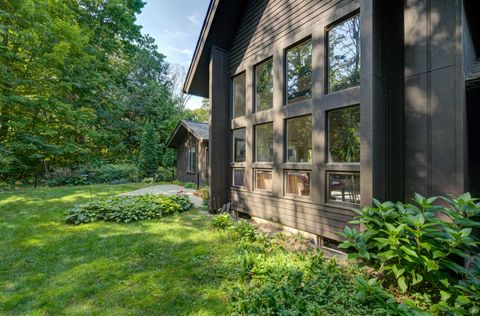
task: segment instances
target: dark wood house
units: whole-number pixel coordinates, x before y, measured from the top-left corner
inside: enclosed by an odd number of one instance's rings
[[[338,233],[354,215],[352,210],[371,203],[373,199],[409,200],[415,192],[430,196],[441,194],[459,194],[468,190],[479,194],[480,164],[480,134],[474,123],[480,116],[480,36],[479,1],[471,0],[240,0],[236,1],[212,0],[184,86],[184,92],[210,98],[210,187],[212,200],[219,204],[230,202],[234,210],[334,240],[339,240]]]
[[[184,182],[191,182],[200,185],[204,185],[208,184],[208,170],[207,166],[209,158],[208,156],[209,140],[209,125],[204,123],[181,120],[167,142],[167,147],[177,149],[177,180]]]

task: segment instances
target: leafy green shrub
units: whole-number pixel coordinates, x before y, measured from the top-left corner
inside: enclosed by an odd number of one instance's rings
[[[135,221],[155,219],[160,218],[177,213],[186,211],[191,209],[193,205],[186,196],[171,196],[149,195],[143,196],[117,196],[101,201],[92,202],[80,205],[68,210],[65,219],[66,223],[77,225],[101,220],[121,222],[127,223]]]
[[[188,182],[184,184],[184,188],[189,189],[197,189],[197,184],[196,184],[192,182]]]
[[[234,223],[229,213],[223,213],[225,214],[221,214],[213,216],[211,223],[213,227],[219,230],[226,230],[232,226],[234,225]]]
[[[229,228],[234,234],[238,235],[241,239],[249,241],[255,241],[256,239],[256,231],[255,227],[246,221],[244,220],[238,220]]]
[[[139,172],[137,166],[133,164],[105,164],[95,169],[91,172],[91,176],[89,177],[92,183],[110,183],[116,181],[123,181],[127,180],[130,182],[137,182],[139,179]]]
[[[372,306],[368,299],[356,295],[357,283],[354,277],[354,272],[338,266],[335,261],[326,261],[319,252],[306,255],[281,251],[256,253],[246,251],[241,264],[243,279],[230,289],[231,301],[231,314],[236,315],[382,315],[387,314],[387,310],[381,306]]]
[[[467,265],[472,262],[478,253],[479,241],[471,232],[479,226],[480,205],[468,193],[456,198],[437,197],[425,198],[416,193],[415,200],[417,205],[374,201],[375,207],[366,207],[358,212],[359,216],[351,224],[364,224],[366,229],[360,233],[354,228],[346,227],[343,235],[347,239],[339,247],[353,250],[349,257],[358,259],[363,263],[385,273],[384,283],[394,284],[404,293],[408,291],[415,293],[430,295],[433,303],[431,311],[448,311],[460,314],[480,314],[480,271],[475,264],[472,269],[467,269]],[[435,204],[439,199],[443,204]]]
[[[169,168],[161,166],[159,167],[158,167],[155,177],[157,181],[173,181],[175,178],[175,169],[173,168]]]

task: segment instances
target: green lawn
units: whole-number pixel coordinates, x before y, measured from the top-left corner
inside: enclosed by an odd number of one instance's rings
[[[219,315],[226,314],[227,295],[222,288],[235,265],[234,260],[236,251],[233,241],[225,240],[225,232],[217,232],[209,228],[209,217],[194,211],[156,221],[122,224],[101,222],[79,226],[63,224],[64,211],[75,204],[88,201],[90,196],[87,186],[77,187],[47,188],[0,193],[0,314],[56,315],[60,314],[77,315],[152,315]],[[94,199],[140,188],[146,184],[129,184],[125,185],[93,185]]]

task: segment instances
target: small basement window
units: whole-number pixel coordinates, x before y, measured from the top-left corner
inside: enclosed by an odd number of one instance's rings
[[[296,195],[301,196],[310,196],[310,171],[296,171],[290,171],[286,171],[286,194]]]
[[[240,116],[245,116],[246,110],[246,74],[244,73],[233,78],[233,118],[242,117]]]
[[[255,170],[255,190],[267,191],[271,192],[272,190],[272,171],[270,170]]]
[[[273,108],[273,59],[270,59],[256,66],[255,67],[255,89],[256,93],[255,96],[256,112],[267,110]]]
[[[333,92],[360,85],[360,15],[356,15],[332,26],[328,31],[327,37],[328,39],[328,93]]]
[[[311,114],[307,116],[299,117],[286,120],[287,148],[287,161],[289,162],[312,163],[312,119]]]
[[[357,173],[335,173],[327,173],[328,181],[328,202],[334,202],[358,205],[360,204],[360,175]]]
[[[312,43],[311,39],[309,39],[287,50],[286,55],[286,84],[287,104],[311,99],[312,95]]]
[[[329,162],[351,163],[360,162],[360,106],[354,106],[330,111],[327,113],[328,121],[328,136]]]
[[[273,162],[273,123],[268,123],[255,126],[255,153],[257,162]]]
[[[244,162],[246,157],[246,129],[244,128],[240,128],[242,129],[237,129],[232,131],[233,137],[233,152],[234,162]]]

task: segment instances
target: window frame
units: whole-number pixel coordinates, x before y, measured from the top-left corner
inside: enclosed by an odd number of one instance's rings
[[[247,138],[246,140],[247,132],[246,127],[239,127],[231,130],[232,149],[232,157],[231,162],[234,163],[245,163],[247,159]],[[239,131],[237,130],[244,130],[245,136],[244,143],[245,141],[244,148],[244,155],[243,160],[239,161],[236,160],[236,145],[234,135],[235,131]]]
[[[195,174],[197,171],[197,158],[198,160],[197,150],[196,146],[188,146],[187,155],[187,168],[186,172],[190,174]],[[192,159],[192,154],[194,154],[195,159]]]
[[[247,71],[243,71],[231,77],[231,90],[230,88],[231,102],[230,111],[231,119],[235,119],[243,117],[245,117],[247,113],[247,96],[248,92],[247,81]],[[245,90],[244,97],[244,106],[243,115],[240,115],[236,116],[235,109],[235,80],[240,77],[244,76],[244,86]]]
[[[257,192],[268,193],[272,193],[273,191],[273,169],[259,168],[253,168],[253,178],[254,176],[253,183],[253,190]],[[271,182],[272,180],[271,189],[269,190],[263,189],[259,189],[257,186],[257,172],[267,172],[271,174]]]
[[[260,113],[266,111],[272,110],[274,106],[274,97],[275,91],[274,87],[275,65],[274,58],[275,57],[271,56],[267,58],[258,63],[253,66],[253,113]],[[271,61],[272,63],[272,73],[273,71],[272,78],[272,107],[268,109],[262,110],[258,110],[258,102],[257,85],[258,81],[257,74],[257,69],[258,67],[263,65]]]
[[[311,102],[314,98],[313,92],[314,88],[314,78],[313,73],[314,69],[313,64],[313,55],[314,43],[313,38],[311,34],[305,37],[286,47],[283,51],[283,85],[282,89],[283,101],[282,99],[283,106],[295,105],[304,102]],[[311,73],[312,71],[311,78],[310,97],[304,100],[300,100],[291,102],[289,102],[288,87],[288,52],[294,48],[303,44],[308,43],[306,42],[310,42],[311,48]]]
[[[284,142],[284,164],[289,164],[312,165],[312,164],[314,160],[313,141],[313,133],[314,129],[313,118],[313,112],[308,114],[301,115],[297,116],[287,117],[284,120],[284,134],[283,138]],[[300,118],[304,118],[305,117],[310,117],[312,125],[311,132],[311,152],[312,150],[311,157],[311,161],[304,162],[292,161],[294,162],[289,161],[288,152],[289,148],[288,143],[288,121],[291,120]]]
[[[284,190],[283,195],[284,197],[298,199],[311,200],[312,194],[312,170],[306,169],[287,168],[289,169],[283,169],[283,178]],[[308,173],[309,175],[309,195],[302,195],[288,192],[288,174],[289,172],[302,173]]]
[[[361,110],[361,105],[359,104],[352,104],[354,105],[343,106],[325,110],[325,129],[324,127],[325,135],[325,162],[326,164],[337,165],[342,165],[347,166],[351,165],[354,166],[358,166],[360,163],[360,161],[356,162],[343,162],[330,160],[330,146],[331,142],[330,137],[330,124],[329,120],[331,112],[348,109],[350,108],[357,107]],[[360,126],[361,124],[361,116],[360,118]],[[361,152],[360,154],[360,160],[361,158]],[[359,131],[360,133],[360,129],[359,127]],[[360,148],[361,150],[361,145]]]
[[[253,156],[255,164],[256,163],[273,163],[275,159],[274,132],[274,122],[270,121],[268,122],[264,122],[257,124],[253,125],[254,139],[253,145],[254,157]],[[257,127],[261,126],[265,126],[266,125],[271,125],[272,129],[272,159],[269,161],[259,161],[257,156],[258,154],[257,146],[258,142],[258,136]]]
[[[232,167],[231,170],[231,175],[232,179],[231,184],[232,188],[237,189],[245,189],[247,186],[247,181],[246,174],[247,176],[246,168],[244,167]],[[241,186],[236,185],[235,182],[235,172],[236,170],[240,170],[243,171],[243,185]]]
[[[361,183],[361,175],[359,171],[327,171],[325,174],[325,182],[326,186],[325,197],[326,205],[332,205],[338,207],[356,208],[356,209],[360,208],[361,204],[361,191],[360,187]],[[350,175],[358,175],[359,179],[359,188],[358,193],[359,203],[354,203],[339,201],[332,200],[330,199],[331,193],[330,195],[331,190],[330,175],[333,175],[331,174]]]
[[[324,61],[324,94],[329,95],[339,93],[349,89],[361,86],[361,82],[357,85],[342,89],[331,92],[329,88],[329,79],[330,65],[329,61],[330,51],[329,32],[338,25],[344,22],[353,17],[357,16],[360,18],[360,31],[362,25],[360,11],[361,10],[357,9],[328,24],[325,28],[324,33],[324,48],[325,52]],[[359,47],[359,57],[361,63],[361,47]],[[361,43],[361,31],[360,32],[359,39]],[[361,64],[360,64],[360,75],[362,71]]]

